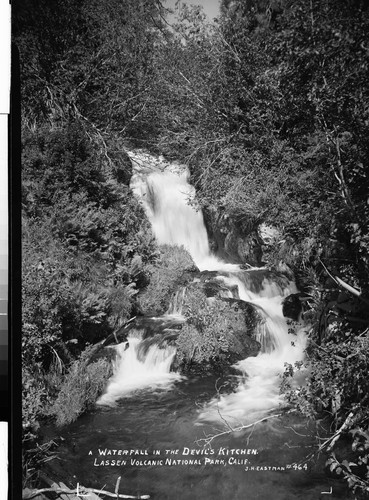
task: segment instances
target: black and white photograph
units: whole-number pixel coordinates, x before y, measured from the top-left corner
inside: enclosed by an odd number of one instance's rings
[[[368,500],[369,491],[369,1],[360,0],[15,0],[11,7],[12,77],[19,85],[19,221],[20,260],[19,273],[19,314],[15,314],[13,360],[19,375],[19,426],[12,424],[15,432],[21,470],[18,485],[25,500],[135,499],[178,500]]]

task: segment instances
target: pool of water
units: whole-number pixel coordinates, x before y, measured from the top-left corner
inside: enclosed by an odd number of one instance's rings
[[[286,413],[281,417],[273,418],[241,432],[223,435],[213,439],[210,447],[205,447],[204,439],[227,429],[227,423],[220,418],[220,423],[204,425],[197,421],[202,409],[216,394],[214,377],[178,381],[171,390],[142,390],[118,401],[115,407],[99,407],[78,419],[74,424],[62,429],[46,429],[47,437],[61,436],[64,440],[58,451],[58,465],[63,471],[64,481],[75,487],[77,482],[87,487],[100,488],[113,492],[118,478],[121,477],[120,492],[133,495],[147,495],[156,500],[270,500],[284,500],[349,499],[344,483],[327,476],[323,473],[324,457],[308,460],[316,442],[317,429],[316,424]]]

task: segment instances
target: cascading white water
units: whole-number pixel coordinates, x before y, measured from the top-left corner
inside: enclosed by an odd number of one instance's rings
[[[287,363],[293,364],[297,361],[303,360],[307,339],[305,330],[301,324],[293,335],[289,333],[288,324],[282,313],[282,295],[270,296],[273,292],[273,286],[266,286],[259,297],[246,289],[242,282],[236,278],[227,278],[228,283],[238,285],[240,299],[251,303],[259,307],[264,317],[264,323],[260,325],[257,339],[261,345],[261,352],[255,357],[249,357],[233,365],[242,373],[237,390],[233,393],[221,396],[212,400],[203,411],[199,417],[199,421],[217,421],[221,419],[227,421],[230,426],[235,427],[246,425],[261,418],[268,412],[277,408],[284,401],[280,393],[281,376]]]
[[[229,271],[237,270],[238,266],[224,263],[211,254],[202,212],[194,208],[195,192],[194,188],[188,184],[188,171],[185,167],[174,169],[167,169],[163,171],[156,171],[149,173],[142,163],[138,163],[139,159],[135,156],[135,162],[139,164],[131,182],[131,188],[142,202],[152,226],[154,234],[159,244],[165,244],[183,246],[190,254],[200,270],[225,270]]]
[[[170,368],[177,350],[172,346],[159,347],[155,344],[150,346],[145,356],[141,361],[139,352],[142,339],[139,337],[132,336],[128,338],[128,342],[121,343],[117,348],[117,358],[114,363],[113,370],[114,374],[109,383],[106,391],[102,397],[97,401],[97,404],[104,405],[113,406],[117,400],[123,397],[128,397],[138,390],[146,388],[154,389],[170,388],[174,382],[182,378],[178,373],[170,372]]]
[[[281,303],[284,296],[297,291],[293,284],[283,291],[277,284],[266,281],[258,293],[248,290],[239,276],[241,271],[239,266],[225,263],[211,254],[201,211],[195,209],[189,202],[194,200],[194,189],[188,183],[188,173],[186,169],[163,168],[163,164],[148,155],[132,153],[130,155],[136,166],[131,185],[132,190],[141,199],[153,229],[154,234],[160,244],[183,245],[189,252],[200,270],[217,270],[224,274],[220,277],[228,287],[237,286],[240,299],[249,302],[260,309],[265,320],[259,331],[259,338],[262,348],[259,355],[239,362],[235,366],[242,374],[238,388],[234,393],[215,399],[205,408],[200,416],[200,421],[227,420],[232,425],[245,423],[278,406],[281,401],[279,390],[281,374],[284,370],[284,364],[302,360],[306,342],[306,335],[301,327],[295,336],[289,334],[287,322],[283,316]],[[140,339],[129,339],[130,348],[126,350],[124,344],[119,347],[120,357],[106,394],[99,400],[100,404],[109,404],[137,389],[148,386],[168,388],[179,376],[170,372],[170,367],[175,354],[174,347],[167,347],[164,351],[151,345],[144,361],[140,361],[138,355]],[[179,309],[174,300],[174,308]]]

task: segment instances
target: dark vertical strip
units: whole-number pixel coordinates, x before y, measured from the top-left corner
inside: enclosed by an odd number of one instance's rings
[[[11,54],[11,62],[12,66],[9,127],[9,214],[10,218],[9,231],[9,323],[10,397],[11,414],[9,436],[9,457],[10,467],[9,488],[13,498],[22,498],[22,483],[21,478],[22,462],[21,458],[22,440],[21,405],[21,275],[21,136],[21,105],[19,52],[17,47],[12,43]]]

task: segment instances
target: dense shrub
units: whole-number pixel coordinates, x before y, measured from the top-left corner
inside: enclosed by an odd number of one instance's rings
[[[110,369],[110,363],[101,361],[88,365],[78,359],[87,346],[104,338],[125,321],[137,310],[136,296],[140,288],[147,285],[149,276],[146,266],[156,257],[156,246],[143,210],[129,189],[107,165],[106,152],[100,150],[79,121],[72,121],[52,127],[45,124],[37,128],[25,127],[23,141],[23,271],[22,290],[23,312],[22,354],[24,379],[23,413],[25,426],[24,438],[30,442],[37,437],[37,429],[43,418],[53,416],[61,424],[75,418],[89,407],[102,389]],[[73,399],[68,400],[74,386]],[[62,412],[66,407],[70,417]],[[120,160],[116,151],[115,160]]]
[[[330,328],[331,340],[327,341],[323,346],[310,349],[310,355],[304,364],[295,366],[287,365],[284,376],[283,389],[289,402],[304,415],[313,418],[328,418],[337,433],[337,438],[341,438],[338,447],[328,448],[329,442],[324,443],[329,452],[326,463],[328,469],[339,477],[344,478],[359,500],[367,498],[369,475],[369,438],[367,421],[369,408],[369,383],[367,375],[369,368],[369,337],[356,335],[345,326],[336,322]],[[291,376],[302,369],[307,370],[309,374],[309,380],[305,386],[296,388],[291,383]]]
[[[23,149],[22,153],[23,165],[23,202],[28,212],[40,214],[40,210],[44,210],[62,196],[74,193],[85,194],[87,199],[105,207],[115,200],[116,195],[104,176],[104,163],[103,156],[96,150],[86,134],[86,130],[79,121],[72,121],[55,129],[51,129],[45,125],[35,130],[31,130],[27,127],[23,127]]]
[[[177,357],[180,363],[195,363],[200,364],[217,363],[222,359],[223,361],[227,359],[232,342],[229,336],[235,331],[246,331],[246,325],[242,314],[235,314],[231,306],[227,303],[215,298],[207,298],[204,292],[199,288],[195,286],[190,286],[186,291],[183,306],[183,313],[187,319],[187,321],[180,333],[176,342],[177,348]]]
[[[29,368],[24,367],[22,371],[22,436],[26,447],[30,441],[32,443],[36,437],[40,426],[39,420],[44,416],[49,402],[48,394],[45,385],[41,372],[40,367],[34,365],[32,373]]]
[[[203,364],[204,370],[210,361],[213,362],[219,361],[220,355],[228,353],[229,345],[227,339],[227,330],[219,327],[216,322],[201,330],[197,329],[195,325],[191,324],[184,325],[176,342],[177,348],[177,357],[180,363],[190,364],[192,363]],[[218,328],[213,328],[216,324]]]
[[[55,417],[57,426],[61,426],[69,424],[77,419],[77,417],[93,406],[105,387],[108,379],[112,374],[112,366],[110,360],[100,359],[88,365],[88,358],[91,350],[86,350],[78,361],[73,362],[63,380],[57,398],[50,408],[48,414]]]
[[[172,295],[175,293],[181,284],[185,284],[187,280],[185,276],[186,271],[191,271],[195,269],[193,261],[188,252],[182,247],[178,247],[166,245],[162,245],[159,249],[160,253],[155,263],[147,267],[147,271],[150,277],[150,283],[138,299],[139,306],[144,314],[157,315],[165,313],[168,309]]]

